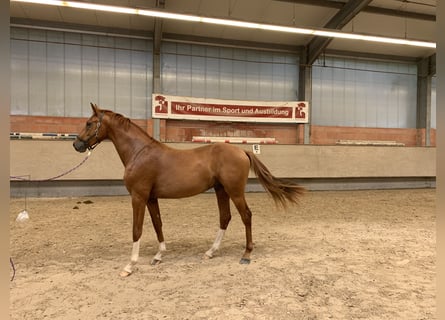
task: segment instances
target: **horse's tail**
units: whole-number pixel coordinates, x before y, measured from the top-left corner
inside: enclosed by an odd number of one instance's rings
[[[286,208],[288,203],[294,204],[298,204],[299,200],[306,190],[305,188],[293,182],[284,179],[278,178],[273,176],[266,166],[250,151],[245,151],[250,160],[251,168],[253,170],[259,181],[266,191],[273,199],[276,204],[280,204],[284,208]]]

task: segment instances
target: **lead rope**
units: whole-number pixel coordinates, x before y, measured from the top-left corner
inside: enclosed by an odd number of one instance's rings
[[[13,281],[15,277],[16,271],[14,263],[11,257],[10,258],[10,263],[13,271],[13,275],[12,276],[11,281]]]
[[[41,182],[55,180],[68,174],[79,168],[80,166],[84,164],[91,154],[91,151],[89,151],[87,155],[79,164],[72,168],[56,176],[50,178],[44,179],[27,179],[22,177],[24,176],[10,176],[10,180],[11,179],[26,181]]]
[[[91,151],[89,151],[87,155],[79,164],[72,168],[56,176],[50,178],[44,179],[34,179],[34,180],[23,178],[23,176],[10,176],[10,179],[12,179],[24,181],[30,181],[39,182],[50,181],[55,180],[68,174],[79,168],[82,164],[83,165],[90,156],[91,155]],[[13,274],[11,280],[12,281],[14,280],[16,272],[16,269],[13,261],[11,257],[10,258],[10,264],[12,268],[13,272]]]

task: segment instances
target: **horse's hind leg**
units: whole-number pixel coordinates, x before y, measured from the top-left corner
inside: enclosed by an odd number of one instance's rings
[[[141,197],[132,194],[133,219],[133,245],[130,263],[126,265],[126,266],[120,275],[123,277],[129,276],[133,271],[133,267],[137,262],[139,257],[140,239],[142,234],[144,217],[145,213],[145,201]]]
[[[212,246],[205,254],[204,258],[212,258],[215,251],[217,251],[219,248],[225,232],[231,219],[230,204],[230,199],[223,186],[220,185],[215,186],[215,190],[217,198],[219,212],[220,222],[220,228],[217,233],[215,240]]]
[[[162,260],[162,254],[166,249],[164,238],[162,230],[162,221],[160,216],[160,212],[159,208],[158,199],[149,199],[147,203],[147,207],[149,211],[151,218],[157,237],[159,244],[159,250],[151,262],[152,265],[158,265]]]
[[[252,214],[246,202],[244,194],[241,195],[235,197],[231,197],[234,203],[240,214],[242,220],[245,226],[246,240],[246,249],[240,261],[240,264],[250,264],[250,255],[253,249],[253,245],[252,234],[251,224]]]

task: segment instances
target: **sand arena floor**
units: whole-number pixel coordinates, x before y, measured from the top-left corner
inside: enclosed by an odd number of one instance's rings
[[[218,228],[216,197],[209,193],[181,200],[159,200],[168,250],[159,266],[148,265],[157,250],[156,238],[147,213],[142,239],[140,260],[135,273],[124,280],[118,274],[129,260],[131,252],[131,206],[129,197],[108,197],[28,199],[27,204],[30,220],[24,223],[15,222],[17,215],[25,207],[24,199],[11,199],[10,204],[10,254],[16,264],[16,277],[10,284],[10,319],[64,319],[375,319],[435,319],[435,261],[435,189],[418,190],[307,192],[300,206],[284,211],[277,210],[265,193],[249,193],[246,197],[253,214],[253,234],[255,245],[250,266],[238,263],[244,249],[244,227],[237,212],[232,208],[232,219],[220,250],[212,260],[202,260],[203,253],[211,246]]]

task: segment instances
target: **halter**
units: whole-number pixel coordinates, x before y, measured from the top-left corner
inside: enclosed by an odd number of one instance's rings
[[[96,128],[94,133],[86,139],[85,140],[77,138],[85,145],[88,145],[88,142],[94,137],[96,138],[96,142],[92,145],[87,147],[88,150],[92,150],[102,141],[99,141],[98,134],[100,126],[101,128],[101,124],[104,114],[104,112],[101,112],[98,117],[99,121],[97,123]]]

